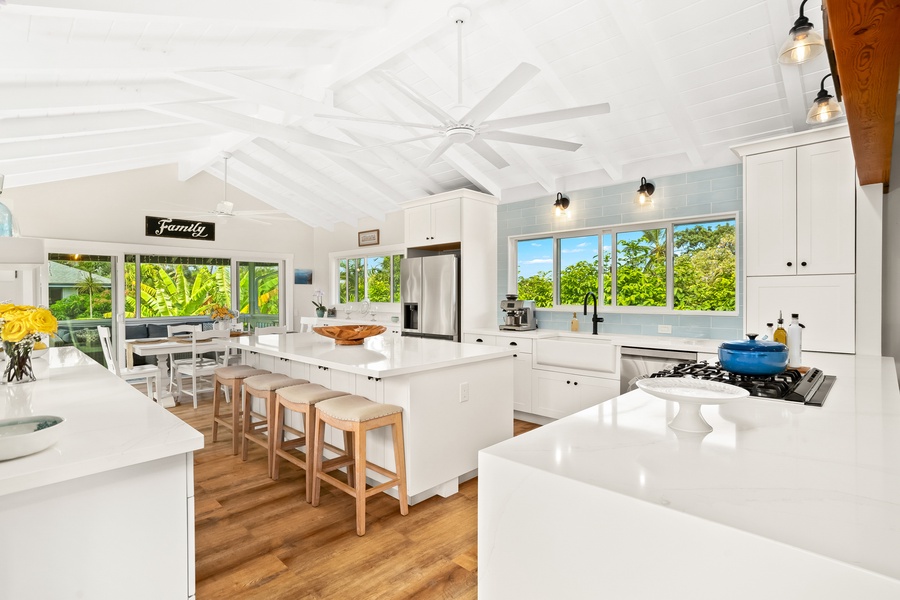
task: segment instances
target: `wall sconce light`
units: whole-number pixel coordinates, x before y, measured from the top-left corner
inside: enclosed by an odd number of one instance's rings
[[[651,183],[647,182],[645,177],[642,177],[640,186],[637,191],[638,193],[636,201],[640,205],[645,205],[649,206],[652,205],[652,199],[651,197],[655,190],[655,186]]]
[[[841,107],[834,97],[827,92],[824,86],[825,79],[832,76],[829,72],[822,80],[820,89],[808,113],[806,121],[807,124],[821,124],[841,116],[843,112]]]
[[[801,64],[821,54],[825,49],[824,41],[821,35],[814,29],[812,23],[803,15],[803,8],[808,0],[803,0],[800,6],[799,17],[790,30],[788,39],[782,46],[779,52],[778,61],[783,64]]]
[[[556,216],[568,216],[567,209],[569,206],[570,202],[569,198],[562,195],[562,193],[558,193],[556,200],[554,203],[554,212]]]

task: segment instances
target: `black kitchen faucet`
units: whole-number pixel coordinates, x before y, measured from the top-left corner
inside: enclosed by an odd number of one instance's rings
[[[587,315],[587,306],[588,298],[592,296],[593,302],[592,330],[592,335],[598,335],[598,329],[597,331],[598,324],[604,321],[603,317],[598,317],[597,308],[597,296],[592,292],[587,292],[584,298],[584,315]]]

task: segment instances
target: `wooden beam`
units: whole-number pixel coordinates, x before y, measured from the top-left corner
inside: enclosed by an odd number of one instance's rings
[[[844,106],[847,117],[860,185],[881,183],[887,192],[889,183],[898,89],[900,85],[900,0],[842,0],[825,4],[825,17],[840,81]]]

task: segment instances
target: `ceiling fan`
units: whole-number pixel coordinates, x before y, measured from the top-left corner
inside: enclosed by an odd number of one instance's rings
[[[428,167],[454,144],[465,143],[498,169],[509,165],[485,140],[544,147],[568,151],[577,151],[582,144],[506,131],[508,129],[609,113],[609,104],[605,103],[490,120],[490,116],[536,75],[540,70],[535,66],[524,62],[519,65],[473,107],[469,108],[462,104],[462,24],[470,17],[470,10],[464,6],[458,5],[451,8],[448,14],[457,25],[458,103],[450,112],[444,110],[388,72],[377,72],[383,80],[437,119],[441,124],[432,124],[374,119],[358,117],[318,114],[321,118],[371,123],[399,127],[425,129],[431,133],[410,138],[388,142],[374,147],[381,147],[434,138],[443,138],[424,161],[422,167]]]
[[[272,224],[268,221],[280,220],[284,221],[295,220],[278,210],[234,210],[234,203],[227,200],[228,178],[228,161],[231,157],[231,153],[223,153],[222,157],[224,162],[223,175],[224,184],[223,193],[223,199],[217,203],[215,209],[200,213],[185,210],[173,211],[179,213],[190,214],[190,218],[197,219],[214,217],[215,218],[233,218],[268,225]]]

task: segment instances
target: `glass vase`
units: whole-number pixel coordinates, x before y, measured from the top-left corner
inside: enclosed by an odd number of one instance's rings
[[[3,376],[3,383],[12,384],[35,381],[36,380],[32,366],[32,354],[34,346],[34,340],[29,339],[18,342],[3,342],[3,347],[7,360]]]

